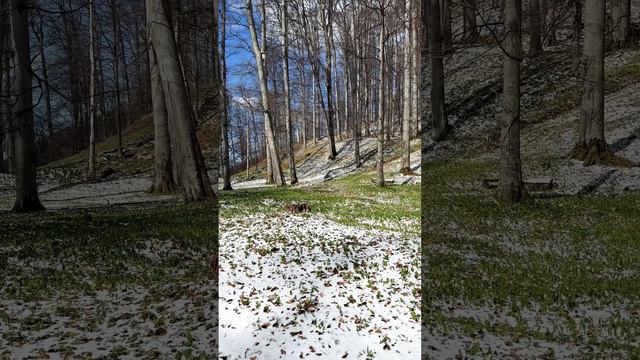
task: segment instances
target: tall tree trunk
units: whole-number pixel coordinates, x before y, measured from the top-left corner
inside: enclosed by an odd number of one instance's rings
[[[542,51],[541,29],[540,14],[540,0],[529,0],[529,55],[532,57],[539,55]]]
[[[295,156],[293,142],[292,122],[291,115],[291,106],[289,76],[289,53],[288,30],[288,8],[287,0],[283,0],[282,7],[282,26],[283,48],[283,66],[285,113],[285,122],[287,130],[290,173],[290,182],[292,186],[298,182],[296,170]]]
[[[360,60],[359,61],[361,55],[358,47],[356,51],[355,67],[354,72],[357,74],[352,74],[352,81],[354,81],[352,88],[354,103],[354,123],[353,127],[354,155],[355,168],[359,168],[361,164],[360,151],[360,141],[361,131],[360,127],[361,121],[361,117],[363,116],[364,112],[360,103],[360,91],[359,86],[361,83],[361,76],[362,64]]]
[[[148,47],[151,79],[151,90],[152,108],[154,128],[154,181],[149,193],[166,194],[175,191],[176,185],[173,178],[173,168],[171,154],[171,143],[169,131],[169,123],[163,89],[158,67],[152,48]]]
[[[413,54],[417,49],[413,49],[413,36],[412,27],[413,15],[412,8],[413,4],[412,0],[407,0],[406,2],[405,35],[404,53],[403,94],[402,141],[402,146],[401,173],[407,173],[411,171],[410,167],[410,146],[412,106],[412,66]]]
[[[379,72],[378,83],[379,87],[378,94],[378,117],[377,162],[377,171],[376,186],[385,186],[384,171],[384,154],[385,130],[384,117],[386,105],[385,100],[385,44],[386,40],[385,17],[385,5],[383,0],[380,6],[380,17],[381,25],[379,41]]]
[[[421,47],[423,36],[421,30],[422,21],[419,21],[419,14],[421,14],[421,2],[418,0],[412,0],[413,6],[412,5],[413,28],[413,46],[415,50],[413,53],[412,69],[412,86],[411,90],[412,96],[412,117],[415,122],[414,130],[415,132],[415,137],[419,137],[421,133],[421,118],[419,110],[420,96],[419,92],[422,67],[421,66]]]
[[[327,125],[330,147],[329,159],[332,160],[336,158],[337,152],[335,144],[334,125],[334,117],[335,109],[332,100],[333,96],[332,87],[332,74],[333,24],[333,0],[327,0],[327,17],[325,25],[325,37],[326,59],[327,63],[326,68],[326,81],[327,103]]]
[[[318,125],[317,126],[318,121],[317,116],[317,110],[316,83],[316,77],[312,75],[312,135],[314,144],[316,144],[318,140],[318,135],[317,131]]]
[[[583,0],[573,0],[575,10],[574,11],[574,17],[572,35],[573,71],[577,74],[579,70],[581,59],[581,53],[582,49],[581,44],[581,38],[582,34],[583,26],[582,14]]]
[[[623,48],[629,43],[630,21],[630,0],[612,0],[611,5],[611,13],[613,24],[613,31],[612,35],[613,45],[618,48]]]
[[[185,85],[178,58],[178,54],[171,21],[168,1],[154,0],[146,0],[147,10],[147,18],[153,55],[157,63],[169,121],[170,133],[175,139],[174,159],[179,165],[180,182],[183,188],[185,201],[189,202],[215,199],[215,195],[208,177],[196,133],[195,124],[191,117],[191,107],[188,101]]]
[[[441,0],[442,4],[441,10],[442,12],[440,16],[441,32],[441,39],[442,46],[445,51],[448,51],[452,43],[452,21],[451,0]],[[440,3],[437,5],[440,6]]]
[[[228,191],[233,190],[231,183],[231,173],[229,159],[229,114],[227,90],[226,45],[226,0],[222,0],[222,22],[221,24],[222,28],[221,49],[220,60],[221,68],[220,72],[222,77],[222,94],[224,110],[222,121],[222,142],[223,140],[222,159],[223,191],[224,190]],[[212,45],[214,47],[218,47],[217,34],[214,34],[214,41]],[[218,11],[215,11],[214,20],[217,24],[218,19],[217,18]],[[214,1],[214,7],[217,7],[217,1]],[[217,25],[213,27],[217,29]]]
[[[463,31],[463,40],[469,43],[473,43],[477,41],[478,35],[477,25],[476,18],[476,4],[475,0],[463,0],[463,20],[464,24]],[[531,0],[536,1],[538,0]]]
[[[427,32],[429,43],[431,70],[431,101],[433,132],[433,140],[440,141],[445,139],[450,129],[447,118],[445,103],[444,74],[442,43],[442,38],[439,26],[440,22],[439,0],[427,0],[430,11],[427,11],[429,21],[425,28],[429,27]]]
[[[605,0],[586,0],[585,5],[585,13],[583,57],[582,63],[584,66],[582,75],[583,81],[583,88],[580,117],[578,125],[578,140],[573,154],[575,158],[583,161],[585,166],[597,164],[609,159],[613,156],[608,149],[605,137],[604,124],[604,38]]]
[[[97,78],[96,39],[95,12],[95,0],[89,0],[89,25],[90,39],[89,43],[90,49],[90,85],[89,94],[90,98],[89,121],[90,132],[89,137],[89,143],[88,178],[93,180],[96,176],[96,155],[95,151],[96,143],[96,130],[95,126],[96,116],[96,82]]]
[[[521,0],[505,0],[505,26],[506,36],[504,42],[504,89],[503,112],[501,118],[501,160],[498,193],[503,200],[510,203],[520,202],[524,196],[521,168],[520,149],[520,62],[522,58],[522,46],[521,19],[522,9]]]
[[[247,0],[247,18],[252,41],[252,46],[257,66],[264,114],[265,128],[265,135],[267,139],[267,150],[270,157],[271,167],[273,175],[273,179],[277,186],[285,186],[284,173],[283,175],[275,134],[275,128],[272,121],[270,108],[265,65],[266,53],[262,53],[259,46],[253,13],[253,5],[252,0]],[[266,20],[263,17],[263,22]]]
[[[44,22],[42,18],[40,18],[38,41],[38,43],[40,54],[42,71],[43,85],[42,89],[44,100],[45,110],[44,108],[45,116],[45,123],[47,127],[47,134],[50,142],[52,140],[54,132],[53,126],[51,104],[51,97],[49,85],[49,79],[48,66],[45,49],[45,34],[43,26]]]
[[[116,107],[115,111],[118,141],[118,152],[120,156],[124,156],[123,151],[123,140],[122,117],[121,100],[120,77],[120,54],[119,56],[120,48],[119,42],[120,36],[115,36],[114,52],[113,61],[114,81],[115,87]],[[111,0],[112,14],[112,25],[114,33],[118,31],[117,20],[117,6],[115,0]]]
[[[32,84],[29,29],[28,0],[11,0],[11,24],[14,49],[15,82],[16,99],[13,112],[15,131],[15,165],[16,199],[13,211],[18,212],[27,212],[44,210],[39,198],[38,192],[35,154],[34,147],[34,129],[32,91]]]
[[[4,147],[5,135],[9,132],[8,121],[10,117],[6,108],[6,101],[10,94],[5,91],[5,82],[9,81],[9,68],[8,64],[5,60],[7,57],[7,50],[9,47],[6,40],[9,36],[9,32],[7,24],[6,7],[4,2],[1,2],[3,7],[0,13],[0,93],[0,173],[5,173]]]

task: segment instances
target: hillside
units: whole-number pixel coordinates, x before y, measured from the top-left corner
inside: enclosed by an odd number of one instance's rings
[[[424,208],[423,219],[427,234],[423,242],[427,265],[423,302],[423,342],[433,358],[472,357],[537,357],[542,358],[625,357],[638,355],[640,288],[640,247],[637,220],[640,203],[640,138],[640,48],[607,52],[605,92],[605,130],[610,149],[620,160],[614,165],[585,166],[569,156],[576,140],[580,83],[572,73],[570,57],[552,51],[537,60],[524,62],[522,92],[522,158],[524,179],[552,179],[554,188],[543,191],[529,190],[528,199],[512,207],[496,200],[494,190],[485,187],[484,180],[498,177],[499,155],[496,119],[501,109],[501,69],[497,51],[493,60],[485,55],[477,58],[471,67],[484,69],[473,77],[463,71],[451,72],[449,94],[453,131],[446,141],[425,144],[424,184],[423,191],[429,205]],[[466,60],[462,56],[448,62],[449,66]]]

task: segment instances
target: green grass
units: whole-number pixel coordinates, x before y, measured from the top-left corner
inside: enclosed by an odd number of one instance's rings
[[[70,210],[29,215],[4,213],[0,217],[0,275],[3,279],[3,285],[0,289],[0,298],[13,298],[27,301],[50,298],[53,294],[60,293],[71,295],[82,293],[90,294],[101,289],[114,289],[122,285],[137,285],[148,286],[173,284],[210,278],[211,270],[207,264],[207,258],[217,252],[216,208],[211,204],[177,205],[167,203],[160,206],[115,207],[85,211]],[[171,251],[157,252],[163,244],[170,244]],[[144,256],[145,249],[155,253],[157,257]]]
[[[223,192],[221,196],[221,217],[232,217],[244,214],[263,213],[273,213],[285,211],[285,206],[290,203],[309,203],[312,213],[321,213],[342,224],[371,228],[388,229],[384,223],[374,224],[362,224],[363,219],[385,222],[396,223],[400,220],[415,220],[415,226],[405,229],[407,232],[417,234],[419,230],[420,202],[420,190],[419,185],[392,185],[384,187],[377,187],[372,182],[374,175],[367,173],[355,175],[302,188],[295,187],[277,188],[273,187]]]
[[[453,326],[470,336],[485,332],[511,337],[515,340],[529,336],[535,339],[567,343],[587,344],[603,351],[607,349],[640,355],[638,344],[630,346],[632,339],[640,338],[640,266],[640,194],[631,192],[615,196],[596,195],[547,198],[531,197],[522,203],[512,206],[497,201],[491,191],[479,189],[473,192],[470,182],[478,182],[496,172],[496,162],[435,162],[423,169],[426,196],[423,218],[427,226],[423,243],[428,263],[423,292],[423,320],[429,326]],[[522,310],[535,309],[543,314],[558,317],[558,330],[548,333],[525,326],[511,326],[452,316],[443,305],[458,302],[477,307],[511,311],[517,314]],[[575,322],[575,311],[585,307],[590,309],[619,308],[630,317],[610,318],[599,324],[591,324],[587,321]]]
[[[123,132],[123,148],[133,148],[137,155],[132,158],[124,159],[118,157],[110,161],[101,159],[100,155],[106,152],[111,152],[117,150],[118,144],[118,139],[117,135],[109,137],[103,141],[96,144],[96,152],[97,156],[96,167],[98,173],[110,167],[123,174],[130,174],[148,171],[152,169],[153,165],[153,146],[143,151],[136,150],[136,146],[139,141],[153,135],[153,120],[151,116],[144,116],[135,122]],[[59,170],[69,172],[73,175],[77,176],[81,176],[85,175],[88,162],[88,148],[76,154],[43,166],[41,170],[45,172],[55,170]]]

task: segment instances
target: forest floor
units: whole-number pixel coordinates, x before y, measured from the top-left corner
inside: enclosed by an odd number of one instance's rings
[[[299,165],[300,185],[281,189],[265,186],[262,181],[244,181],[234,184],[236,191],[223,193],[221,197],[220,250],[220,348],[222,358],[231,359],[327,358],[332,359],[418,359],[420,355],[420,260],[419,255],[420,199],[419,176],[408,179],[408,184],[395,183],[383,188],[375,187],[372,181],[375,177],[370,166],[375,161],[367,157],[362,170],[355,170],[351,165],[350,141],[338,143],[339,157],[334,161],[326,161],[326,143],[319,144]],[[311,212],[293,213],[285,208],[291,203],[307,203]],[[394,178],[397,162],[392,146],[389,150],[388,177]],[[363,142],[363,155],[376,143],[366,138]],[[419,164],[419,157],[414,153],[414,163]]]
[[[625,166],[585,166],[569,157],[575,140],[578,115],[575,82],[570,81],[570,59],[550,53],[533,64],[525,64],[523,87],[522,161],[525,179],[545,177],[554,180],[553,190],[539,192],[532,191],[522,204],[508,206],[496,200],[494,192],[483,186],[483,179],[498,177],[499,155],[495,134],[495,114],[499,114],[501,92],[489,81],[500,77],[500,69],[487,63],[486,70],[466,92],[452,94],[453,132],[447,142],[425,144],[426,160],[423,171],[427,203],[424,218],[428,233],[423,244],[428,262],[423,299],[423,344],[431,358],[502,357],[529,358],[634,358],[640,356],[640,226],[637,220],[640,214],[640,142],[638,126],[640,117],[640,50],[632,49],[608,54],[605,111],[607,139],[614,154],[625,159]],[[477,58],[480,63],[491,59]]]
[[[158,196],[150,194],[153,144],[151,118],[143,117],[126,130],[124,135],[124,158],[117,154],[117,139],[113,137],[97,144],[98,168],[99,179],[92,181],[85,180],[87,156],[86,151],[39,168],[40,197],[48,212],[28,215],[8,213],[14,201],[14,176],[0,174],[0,277],[4,280],[0,289],[0,359],[33,358],[60,358],[211,359],[217,350],[218,332],[217,287],[210,264],[217,250],[216,208],[210,204],[183,205],[180,194]]]
[[[151,204],[60,210],[31,215],[2,213],[0,219],[0,272],[3,282],[0,288],[0,359],[33,358],[134,358],[138,359],[193,358],[211,358],[217,347],[217,289],[208,260],[216,251],[216,229],[212,224],[217,210],[208,205],[181,205],[164,201],[162,206]]]
[[[396,185],[380,189],[373,186],[371,174],[363,174],[301,188],[276,189],[268,188],[239,190],[223,194],[221,207],[220,272],[220,343],[222,356],[229,359],[250,358],[262,359],[295,358],[396,359],[418,359],[420,350],[419,334],[420,274],[419,243],[419,185]],[[308,203],[312,211],[294,215],[285,209],[287,203]]]

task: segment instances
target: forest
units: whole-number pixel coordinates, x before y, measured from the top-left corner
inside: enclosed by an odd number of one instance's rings
[[[0,301],[0,358],[82,358],[277,359],[300,358],[393,359],[622,357],[640,355],[638,210],[639,206],[640,3],[635,0],[144,0],[4,0],[0,1]]]

